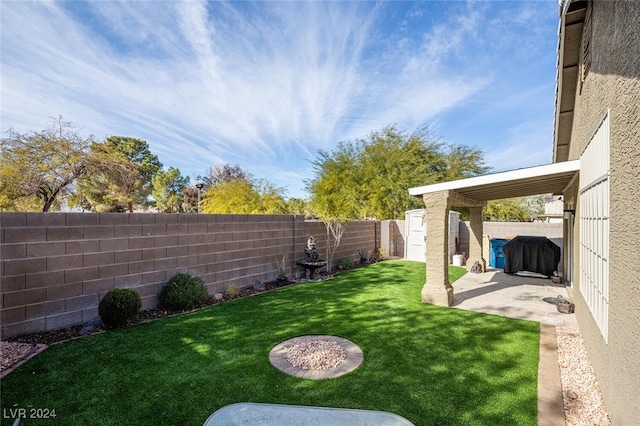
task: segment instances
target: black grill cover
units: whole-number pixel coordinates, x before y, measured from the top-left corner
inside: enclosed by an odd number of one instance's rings
[[[503,246],[503,251],[505,258],[504,273],[515,273],[519,271],[526,271],[540,273],[548,276],[552,276],[560,260],[560,248],[554,243],[546,237],[526,236],[517,236]]]

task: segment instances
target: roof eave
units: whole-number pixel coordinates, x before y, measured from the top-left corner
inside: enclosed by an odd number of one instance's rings
[[[580,47],[581,37],[565,37],[569,27],[581,33],[584,13],[586,9],[586,0],[560,0],[560,19],[558,31],[558,57],[556,73],[556,87],[554,116],[553,163],[567,161],[569,157],[569,145],[571,137],[575,99],[577,89],[579,69],[577,58],[566,57],[567,50],[576,52]]]

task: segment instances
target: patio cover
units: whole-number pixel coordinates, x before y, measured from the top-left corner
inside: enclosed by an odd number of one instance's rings
[[[485,201],[549,193],[560,194],[568,185],[579,170],[580,164],[579,159],[546,165],[519,169],[481,176],[411,188],[408,190],[411,196],[421,196],[428,193],[450,190],[454,191],[458,194],[479,201]],[[463,206],[458,204],[454,205]]]
[[[411,188],[408,190],[410,195],[422,198],[425,205],[428,231],[426,258],[427,280],[422,291],[422,302],[440,305],[451,306],[453,302],[453,289],[448,280],[448,217],[451,206],[468,207],[470,214],[470,232],[467,268],[479,261],[483,269],[486,263],[482,256],[482,211],[487,201],[491,200],[551,193],[560,195],[576,176],[580,168],[580,160],[575,160],[534,167],[520,169],[464,179]]]

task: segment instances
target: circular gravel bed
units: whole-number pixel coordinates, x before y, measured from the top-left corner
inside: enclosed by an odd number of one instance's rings
[[[306,379],[325,379],[338,377],[356,369],[363,362],[363,354],[360,348],[354,343],[346,339],[334,336],[318,335],[308,335],[289,339],[278,344],[270,351],[269,358],[271,364],[287,374]]]

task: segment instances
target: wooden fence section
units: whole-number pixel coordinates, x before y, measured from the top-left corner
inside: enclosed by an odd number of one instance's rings
[[[322,222],[306,221],[300,215],[229,215],[78,213],[0,213],[0,299],[0,317],[2,337],[9,337],[26,333],[51,330],[85,322],[97,316],[98,303],[107,291],[113,288],[133,288],[141,295],[144,309],[155,307],[161,286],[175,273],[186,272],[199,276],[205,281],[209,294],[223,292],[229,285],[250,286],[256,281],[272,281],[277,275],[277,260],[285,256],[289,276],[299,275],[304,271],[296,266],[295,261],[304,257],[304,248],[309,235],[317,235],[319,252],[323,258],[327,244],[332,245],[334,240],[327,241],[326,228]],[[358,258],[356,250],[361,248],[370,252],[380,245],[380,222],[359,220],[348,225],[340,245],[334,256],[334,261],[347,256]]]

